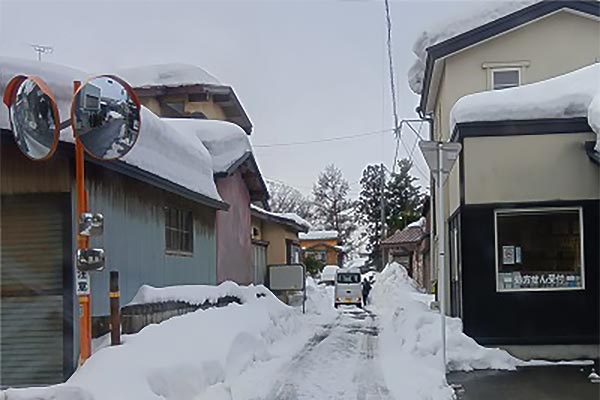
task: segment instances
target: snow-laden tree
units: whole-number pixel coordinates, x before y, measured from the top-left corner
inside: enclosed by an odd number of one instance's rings
[[[321,229],[338,231],[340,239],[345,246],[350,245],[349,240],[352,233],[356,228],[354,220],[354,202],[349,199],[349,185],[347,181],[343,176],[341,170],[331,164],[326,167],[320,174],[317,181],[313,186],[313,222]]]
[[[409,174],[413,163],[407,159],[403,159],[398,162],[396,171],[384,185],[385,209],[385,227],[381,221],[381,181],[382,177],[380,165],[370,165],[365,168],[360,182],[362,187],[357,204],[357,211],[361,222],[365,227],[367,239],[367,250],[372,260],[378,263],[380,259],[380,244],[383,227],[389,235],[398,229],[402,229],[411,222],[419,218],[421,205],[423,197],[420,191],[420,187],[415,184],[416,178]]]
[[[269,189],[270,196],[269,203],[271,210],[278,213],[294,213],[311,223],[311,201],[298,190],[290,186],[283,183],[269,180],[267,182]]]

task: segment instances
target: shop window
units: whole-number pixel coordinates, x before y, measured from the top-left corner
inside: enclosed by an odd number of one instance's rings
[[[495,210],[496,228],[496,257],[497,291],[542,290],[575,290],[584,288],[583,238],[582,213],[581,208],[564,208],[560,209]]]
[[[168,254],[181,255],[189,255],[193,254],[193,217],[192,212],[170,207],[165,207],[165,233],[166,251]]]

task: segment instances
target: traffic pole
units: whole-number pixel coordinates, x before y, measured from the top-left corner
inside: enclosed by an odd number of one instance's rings
[[[91,313],[89,272],[77,270],[77,283],[78,301],[80,310],[79,331],[80,354],[79,361],[80,366],[91,356]],[[80,215],[88,211],[87,196],[85,188],[84,153],[83,146],[73,130],[75,145],[75,166],[76,184],[77,206],[77,213],[76,220],[78,221]],[[85,249],[89,247],[89,237],[78,234],[77,245],[78,249]],[[80,81],[73,82],[74,95],[81,85]]]
[[[438,273],[438,283],[437,287],[440,307],[442,342],[442,359],[444,372],[446,372],[447,359],[446,358],[446,348],[445,305],[446,301],[445,296],[445,270],[444,272],[445,252],[444,218],[443,215],[444,211],[443,202],[443,143],[439,142],[437,146],[437,156],[438,160],[437,171],[437,219]]]

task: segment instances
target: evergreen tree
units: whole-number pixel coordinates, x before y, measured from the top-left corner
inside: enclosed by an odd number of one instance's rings
[[[397,172],[391,176],[390,180],[385,183],[384,191],[385,201],[385,213],[386,217],[385,226],[381,225],[381,165],[370,165],[365,168],[361,181],[362,188],[357,205],[357,209],[361,222],[366,226],[367,244],[367,250],[372,261],[379,263],[381,255],[380,246],[382,228],[387,230],[388,235],[418,219],[420,215],[420,209],[423,198],[419,186],[415,184],[416,178],[409,174],[413,163],[407,159],[403,159],[398,162]]]
[[[413,163],[408,159],[400,159],[397,165],[398,167],[387,184],[385,193],[387,209],[386,212],[388,229],[390,233],[394,232],[399,229],[403,229],[409,224],[419,219],[421,214],[421,208],[423,197],[420,191],[420,187],[414,182],[418,179],[409,174]]]
[[[356,228],[353,219],[354,203],[348,199],[349,187],[347,180],[345,180],[340,170],[332,164],[327,166],[324,171],[320,173],[317,181],[313,187],[313,220],[317,226],[321,229],[338,231],[341,242],[347,246],[351,235]]]
[[[379,263],[380,257],[380,244],[382,228],[381,217],[381,165],[368,165],[364,170],[360,182],[361,186],[361,190],[357,204],[357,211],[361,222],[366,228],[367,243],[366,248],[370,255],[372,261]]]

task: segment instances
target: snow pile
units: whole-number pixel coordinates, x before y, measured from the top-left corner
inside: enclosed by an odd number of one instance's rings
[[[450,116],[451,132],[457,123],[477,121],[520,120],[558,118],[589,117],[592,124],[596,124],[598,117],[593,111],[598,111],[598,102],[591,102],[600,92],[600,64],[596,63],[570,73],[546,80],[518,87],[494,91],[487,91],[466,96],[459,99],[451,110]],[[592,110],[591,119],[587,114]],[[597,124],[595,130],[600,131]]]
[[[0,57],[0,93],[4,94],[5,88],[9,81],[14,77],[18,75],[33,75],[42,78],[47,84],[54,95],[62,121],[66,120],[70,118],[70,113],[71,101],[73,93],[73,82],[77,80],[82,81],[86,79],[87,74],[82,71],[51,63],[20,59],[5,57]],[[0,106],[0,129],[10,129],[10,124],[7,106],[2,103]]]
[[[213,391],[220,387],[224,393],[230,392],[228,385],[253,364],[268,361],[273,357],[270,346],[279,339],[291,336],[300,330],[299,311],[281,303],[272,293],[261,287],[242,287],[229,283],[213,289],[188,287],[158,289],[146,288],[135,297],[139,300],[180,299],[199,301],[208,297],[225,294],[238,296],[247,300],[244,305],[233,304],[223,308],[195,312],[172,318],[160,324],[151,325],[136,334],[123,336],[123,345],[99,350],[64,384],[44,389],[10,389],[5,393],[9,399],[97,400],[166,399],[174,400],[193,399],[209,389]],[[265,296],[257,297],[256,293],[264,293]]]
[[[390,263],[377,278],[371,296],[373,306],[381,317],[380,349],[385,377],[390,389],[398,398],[423,399],[451,399],[453,392],[446,381],[441,358],[441,323],[439,313],[430,310],[428,303],[432,297],[419,292],[415,283],[400,264]],[[499,369],[514,369],[521,362],[502,350],[484,348],[463,333],[461,319],[446,317],[448,370]]]
[[[339,235],[337,231],[333,230],[318,230],[316,231],[310,231],[306,233],[299,233],[299,240],[331,240],[338,239]]]
[[[411,223],[406,226],[406,228],[418,227],[422,229],[424,232],[426,229],[426,222],[427,222],[425,217],[421,216],[418,220]]]
[[[158,86],[176,87],[181,86],[201,84],[221,85],[218,79],[203,69],[193,65],[177,63],[163,64],[149,65],[123,69],[112,72],[116,75],[124,79],[134,88],[144,88]]]
[[[318,285],[317,281],[311,277],[307,277],[306,284],[306,293],[307,297],[306,304],[306,308],[307,312],[320,315],[335,317],[338,314],[334,307],[334,286],[330,286]]]
[[[256,211],[262,214],[272,216],[278,218],[286,219],[299,225],[310,230],[311,224],[301,217],[294,213],[279,213],[268,211],[262,208],[255,205],[251,204],[251,209]]]
[[[252,153],[252,148],[247,135],[238,125],[228,122],[211,120],[163,118],[163,120],[174,128],[186,135],[198,138],[208,150],[212,158],[213,167],[214,173],[223,173],[227,172],[229,168],[248,153]]]
[[[498,6],[492,9],[488,6],[483,6],[478,10],[469,16],[451,21],[450,23],[426,30],[418,37],[413,46],[413,51],[417,59],[408,72],[408,78],[409,86],[414,93],[421,94],[422,90],[425,68],[427,54],[426,49],[451,38],[517,11],[541,0],[524,0],[520,1],[503,2]]]

